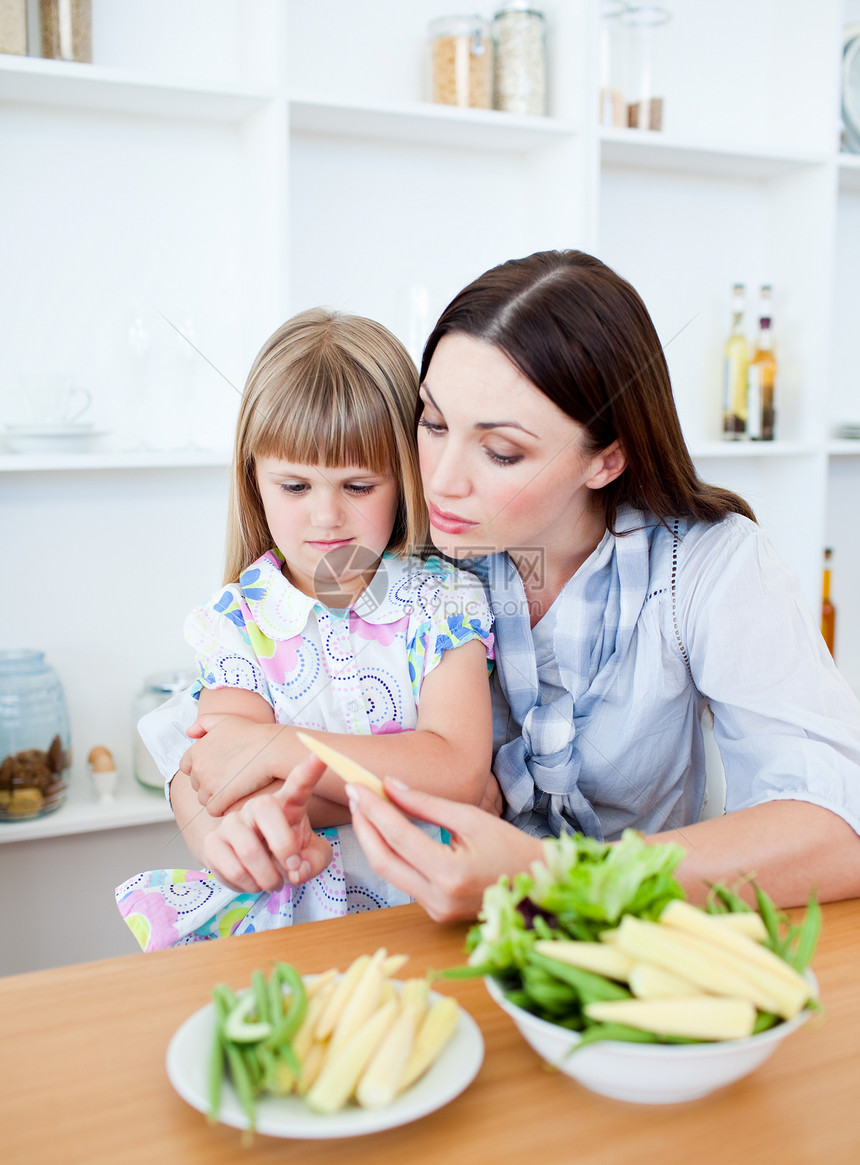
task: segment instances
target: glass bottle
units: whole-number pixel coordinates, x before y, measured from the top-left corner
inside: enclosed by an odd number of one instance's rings
[[[543,14],[532,7],[528,0],[510,0],[494,16],[495,61],[494,108],[514,114],[545,115],[547,111],[547,97],[545,23]]]
[[[835,639],[836,609],[830,595],[831,585],[831,565],[833,552],[830,547],[824,550],[824,560],[821,621],[821,631],[831,656],[835,657]]]
[[[761,303],[758,334],[748,369],[748,433],[752,440],[772,441],[775,436],[775,393],[777,370],[777,363],[773,345],[771,307],[771,285],[763,285],[760,290]]]
[[[28,649],[0,650],[0,820],[10,821],[38,817],[57,809],[64,801],[71,760],[69,715],[63,686],[53,668],[46,663],[43,652]]]
[[[745,435],[747,424],[747,378],[749,359],[749,347],[744,328],[745,284],[735,283],[732,289],[732,316],[730,333],[724,348],[723,401],[723,437],[729,440],[739,440]]]

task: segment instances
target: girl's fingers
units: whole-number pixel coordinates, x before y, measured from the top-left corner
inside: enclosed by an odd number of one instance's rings
[[[311,753],[307,758],[294,767],[280,789],[274,796],[284,810],[291,808],[304,810],[326,768],[326,763]]]

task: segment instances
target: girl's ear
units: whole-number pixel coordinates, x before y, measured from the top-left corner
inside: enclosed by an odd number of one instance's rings
[[[584,484],[589,488],[596,490],[606,486],[619,477],[626,467],[626,457],[617,439],[593,458],[591,475]]]

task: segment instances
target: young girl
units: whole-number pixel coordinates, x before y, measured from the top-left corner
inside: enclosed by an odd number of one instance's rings
[[[370,320],[314,309],[289,320],[262,346],[249,375],[237,421],[224,587],[188,617],[184,631],[197,656],[199,716],[189,735],[198,739],[168,788],[172,807],[192,854],[208,868],[202,871],[149,871],[131,879],[115,891],[120,911],[145,951],[388,906],[410,900],[372,873],[353,837],[343,783],[314,758],[302,770],[313,789],[308,815],[320,833],[311,833],[302,797],[294,804],[280,788],[283,776],[308,755],[295,733],[309,729],[372,770],[408,773],[412,785],[480,804],[490,773],[492,732],[488,678],[492,618],[479,581],[437,559],[421,560],[428,530],[413,429],[418,376],[404,348],[386,329]],[[256,760],[266,777],[249,785],[240,761],[223,787],[207,791],[206,775],[212,757],[223,770],[250,730],[268,731]]]

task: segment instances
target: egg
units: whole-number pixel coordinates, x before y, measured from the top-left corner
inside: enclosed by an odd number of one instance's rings
[[[88,761],[94,772],[107,772],[115,769],[115,764],[114,759],[110,751],[105,746],[96,746],[89,752]]]

